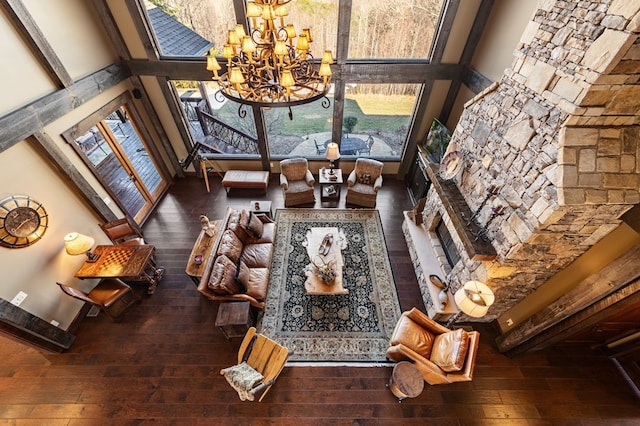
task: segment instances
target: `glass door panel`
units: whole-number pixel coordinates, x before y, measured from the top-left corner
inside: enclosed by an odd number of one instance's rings
[[[162,176],[146,146],[129,117],[126,108],[121,108],[95,125],[84,134],[75,139],[75,143],[91,164],[99,178],[106,187],[119,207],[138,222],[142,220],[167,185],[166,179]]]

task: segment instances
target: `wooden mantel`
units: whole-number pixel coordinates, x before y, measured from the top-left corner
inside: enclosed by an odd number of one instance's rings
[[[477,261],[490,261],[496,258],[497,254],[491,243],[482,238],[475,237],[480,234],[481,228],[475,220],[467,225],[468,218],[472,217],[473,213],[466,202],[455,183],[451,181],[442,180],[438,174],[439,164],[427,163],[426,171],[432,184],[449,216],[458,236],[461,240],[470,259]]]

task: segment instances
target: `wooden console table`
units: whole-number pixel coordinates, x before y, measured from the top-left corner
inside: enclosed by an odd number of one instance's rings
[[[193,280],[196,285],[198,285],[203,273],[206,261],[209,258],[215,242],[220,225],[220,220],[212,221],[215,227],[213,235],[209,236],[204,230],[201,230],[194,244],[185,269],[185,273]],[[201,256],[201,262],[196,262],[196,256]]]
[[[93,278],[118,278],[123,280],[144,281],[148,283],[148,294],[153,294],[164,272],[164,269],[156,267],[153,257],[155,246],[146,244],[146,245],[98,245],[93,252],[99,256],[96,261],[85,261],[78,271],[76,272],[75,277],[82,279]]]

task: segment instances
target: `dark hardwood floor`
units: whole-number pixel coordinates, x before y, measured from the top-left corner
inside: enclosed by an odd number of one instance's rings
[[[212,219],[222,216],[228,204],[245,208],[252,199],[265,199],[265,195],[239,191],[226,196],[218,177],[211,176],[212,192],[206,193],[202,179],[192,178],[178,180],[143,227],[147,239],[157,246],[157,259],[167,270],[155,294],[147,297],[124,316],[122,323],[114,323],[103,314],[83,320],[71,350],[62,354],[45,354],[0,337],[0,424],[54,425],[195,424],[227,424],[328,425],[351,424],[392,425],[428,424],[437,425],[635,425],[640,423],[640,405],[609,359],[593,355],[586,347],[564,345],[511,359],[497,352],[493,343],[494,335],[489,327],[476,325],[482,336],[473,382],[426,387],[421,396],[399,403],[385,386],[392,371],[387,367],[287,367],[263,402],[242,402],[219,374],[220,369],[234,364],[239,340],[227,341],[214,325],[217,305],[203,298],[183,270],[199,228],[198,215],[205,213]],[[387,178],[377,200],[403,311],[423,304],[400,227],[402,210],[411,208],[404,183]],[[276,207],[283,207],[282,193],[273,175],[268,195]],[[135,287],[143,295],[144,287]]]

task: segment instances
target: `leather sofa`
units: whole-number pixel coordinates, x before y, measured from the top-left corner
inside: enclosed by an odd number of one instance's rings
[[[202,277],[198,285],[198,290],[206,297],[215,301],[248,301],[253,306],[259,309],[264,309],[267,292],[277,224],[264,214],[254,214],[250,211],[244,210],[237,210],[230,207],[222,221],[211,251],[209,258],[204,260],[205,266]]]

